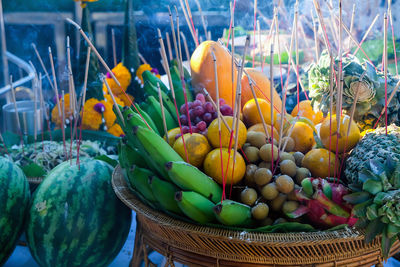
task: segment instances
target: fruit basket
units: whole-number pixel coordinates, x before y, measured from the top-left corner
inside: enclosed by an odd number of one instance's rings
[[[381,265],[383,261],[380,249],[380,238],[376,238],[369,244],[364,242],[364,232],[353,228],[334,231],[324,231],[305,233],[273,234],[237,231],[202,226],[181,221],[154,210],[144,204],[133,195],[126,182],[121,168],[117,166],[113,173],[112,184],[114,190],[119,199],[136,212],[138,228],[135,245],[141,242],[164,255],[170,260],[199,266],[303,266],[312,264],[312,266],[362,266]],[[131,266],[139,266],[141,251],[134,251]],[[400,242],[396,241],[391,250],[391,256],[400,251]]]

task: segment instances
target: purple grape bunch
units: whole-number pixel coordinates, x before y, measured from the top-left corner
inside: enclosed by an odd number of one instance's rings
[[[213,120],[217,118],[218,114],[214,108],[213,103],[206,101],[204,94],[197,94],[196,99],[192,102],[188,102],[186,107],[184,103],[180,108],[180,121],[182,125],[182,130],[183,134],[190,132],[189,124],[189,120],[187,114],[187,107],[189,111],[189,115],[192,127],[192,132],[207,135],[207,128]],[[222,115],[227,116],[232,116],[233,112],[232,108],[226,104],[224,99],[220,99],[220,111]]]

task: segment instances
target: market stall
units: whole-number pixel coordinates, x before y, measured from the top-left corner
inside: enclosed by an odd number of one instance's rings
[[[317,1],[265,3],[234,1],[224,7],[224,20],[204,2],[183,0],[164,3],[162,14],[151,26],[151,36],[137,29],[137,21],[145,17],[133,0],[122,1],[118,16],[91,13],[101,1],[86,0],[74,4],[75,17],[63,11],[62,23],[68,34],[45,49],[33,42],[28,45],[32,56],[27,62],[8,53],[3,12],[0,18],[2,45],[3,86],[2,129],[0,138],[0,265],[15,266],[9,259],[16,247],[26,246],[38,266],[110,266],[120,252],[131,232],[135,232],[133,255],[128,266],[152,265],[149,255],[153,252],[161,254],[166,265],[183,264],[190,266],[394,266],[400,264],[393,256],[400,252],[400,109],[400,101],[395,13],[398,3],[382,3],[382,15],[378,11],[365,28],[364,7],[337,2]],[[147,55],[138,43],[145,38],[153,53]],[[109,21],[121,23],[105,32],[103,23]],[[132,230],[132,211],[136,221]],[[9,67],[10,60],[18,67]]]

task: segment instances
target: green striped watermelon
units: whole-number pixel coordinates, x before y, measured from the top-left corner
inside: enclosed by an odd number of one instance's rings
[[[71,166],[69,161],[62,163],[52,170],[36,190],[29,212],[26,233],[29,248],[33,257],[40,266],[74,267],[94,266],[99,267],[109,265],[119,252],[124,244],[129,233],[131,222],[131,211],[116,196],[112,188],[111,181],[112,168],[105,162],[92,159],[81,159],[80,169],[75,163]]]
[[[29,200],[30,196],[29,185],[23,172],[18,166],[7,159],[0,156],[0,266],[2,266],[15,248],[17,240],[23,229],[24,220],[29,207]]]

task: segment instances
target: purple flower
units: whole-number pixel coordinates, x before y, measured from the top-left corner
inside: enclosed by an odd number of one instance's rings
[[[57,104],[57,98],[55,95],[52,100],[53,102],[53,103]],[[59,99],[61,102],[62,97],[63,96],[59,95]]]
[[[107,71],[106,77],[109,79],[113,78],[112,77],[110,73],[108,72]]]
[[[105,111],[105,107],[104,104],[99,102],[100,103],[95,104],[94,106],[94,110],[98,112],[99,113],[103,113]]]
[[[159,72],[157,68],[152,68],[151,72],[156,75],[159,75]]]

